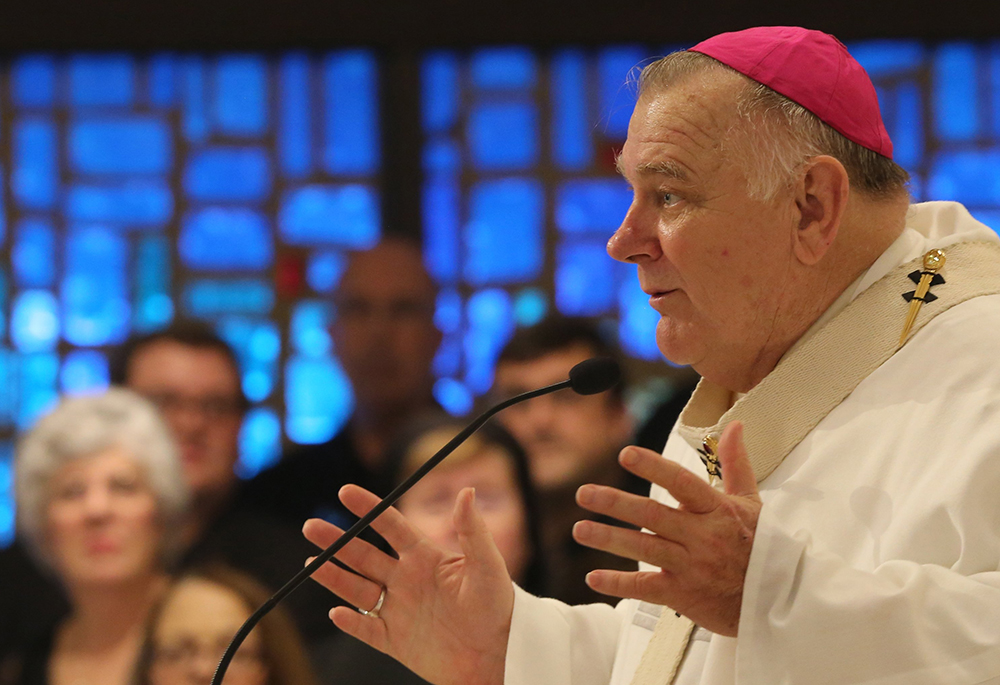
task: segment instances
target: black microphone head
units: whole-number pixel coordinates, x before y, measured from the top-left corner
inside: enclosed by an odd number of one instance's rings
[[[606,391],[618,383],[621,378],[621,371],[618,363],[613,359],[606,357],[595,357],[581,362],[574,366],[569,373],[570,388],[579,395],[590,395]]]

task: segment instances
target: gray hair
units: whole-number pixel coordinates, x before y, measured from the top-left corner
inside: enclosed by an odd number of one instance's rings
[[[736,96],[736,109],[740,123],[728,131],[722,143],[731,161],[741,165],[747,175],[749,196],[764,201],[771,199],[783,188],[790,186],[808,159],[818,155],[829,155],[839,160],[845,167],[852,187],[873,199],[896,199],[907,194],[908,173],[890,159],[848,139],[801,105],[712,58],[698,52],[682,51],[673,53],[646,66],[639,76],[639,94],[654,90],[662,90],[691,76],[713,70],[720,70],[737,76],[745,85]]]
[[[179,456],[170,432],[151,403],[132,391],[122,388],[112,388],[100,395],[65,398],[21,439],[17,449],[15,478],[18,530],[34,555],[46,566],[52,566],[45,533],[52,478],[61,467],[73,461],[113,447],[120,447],[139,463],[156,499],[164,532],[162,555],[164,561],[179,550],[178,524],[188,510],[189,491],[183,477]]]

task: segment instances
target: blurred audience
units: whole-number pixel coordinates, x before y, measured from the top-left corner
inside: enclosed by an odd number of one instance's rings
[[[301,539],[300,524],[292,527],[263,514],[239,508],[237,495],[242,484],[233,470],[238,456],[239,433],[247,403],[243,395],[237,358],[232,350],[206,323],[181,321],[164,330],[129,340],[112,356],[111,382],[127,386],[153,401],[160,410],[178,446],[180,468],[193,496],[187,515],[176,523],[181,552],[176,561],[179,568],[218,560],[247,573],[270,588],[277,589],[301,568],[301,560],[312,548]],[[28,636],[37,634],[68,611],[68,604],[59,586],[41,572],[26,553],[22,542],[18,539],[10,549],[0,551],[0,576],[9,582],[0,583],[0,655],[11,651]],[[301,630],[310,638],[335,632],[323,608],[329,594],[318,587],[307,587],[288,598],[288,604]]]
[[[624,402],[624,389],[621,383],[610,391],[586,397],[564,390],[511,406],[496,417],[525,448],[534,482],[541,495],[542,538],[548,567],[550,595],[572,604],[614,600],[591,590],[584,581],[586,573],[597,568],[634,569],[634,562],[577,544],[571,536],[574,522],[595,516],[575,503],[575,491],[585,483],[598,483],[645,495],[650,484],[626,472],[617,462],[617,454],[628,442],[634,426]],[[612,357],[621,363],[621,354],[588,320],[554,315],[531,327],[517,330],[499,355],[492,394],[496,401],[567,379],[571,367],[590,357]]]
[[[336,353],[352,385],[355,408],[344,428],[328,443],[303,448],[286,456],[280,463],[254,478],[248,485],[245,498],[250,507],[276,515],[300,527],[310,516],[324,518],[346,528],[356,519],[339,504],[337,493],[342,485],[353,482],[378,494],[385,494],[388,480],[385,465],[385,451],[404,425],[422,414],[438,409],[432,394],[433,380],[432,363],[442,337],[434,323],[436,286],[424,266],[419,244],[400,237],[388,237],[373,248],[352,254],[334,296],[335,315],[331,330]]]
[[[457,496],[464,487],[475,487],[476,504],[500,551],[515,582],[534,594],[546,594],[545,575],[535,493],[531,483],[524,451],[507,431],[495,424],[486,424],[408,491],[397,503],[397,508],[435,543],[457,552],[460,548],[452,517]],[[394,660],[350,636],[340,635],[318,649],[314,659],[325,680],[348,685],[419,685],[426,682]],[[393,474],[393,488],[410,476],[465,426],[464,421],[442,416],[422,420],[405,432],[400,442],[389,451],[386,462]]]
[[[248,576],[226,567],[214,565],[184,574],[172,585],[151,617],[146,644],[135,681],[135,685],[210,685],[218,663],[233,636],[254,610],[268,598],[270,592]],[[224,679],[225,685],[314,685],[316,681],[299,634],[282,606],[278,606],[265,616],[234,655]]]
[[[50,414],[42,418],[19,444],[16,457],[16,490],[19,535],[35,558],[54,576],[69,598],[70,612],[7,662],[2,670],[5,681],[22,685],[98,683],[102,685],[125,685],[130,682],[143,637],[147,615],[166,585],[165,562],[178,550],[180,526],[189,498],[171,436],[152,404],[126,389],[111,389],[103,395],[63,400]]]

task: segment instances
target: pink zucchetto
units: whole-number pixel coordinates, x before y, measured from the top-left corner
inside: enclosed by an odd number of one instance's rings
[[[887,158],[892,159],[893,146],[883,123],[874,86],[863,68],[836,38],[823,32],[795,27],[757,27],[741,31],[719,34],[696,45],[689,50],[709,56],[801,105],[850,140]]]

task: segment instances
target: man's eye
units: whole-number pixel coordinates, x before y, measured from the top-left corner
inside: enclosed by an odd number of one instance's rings
[[[665,193],[661,193],[661,199],[664,206],[671,206],[677,203],[680,199],[676,194],[667,192],[663,192]]]

